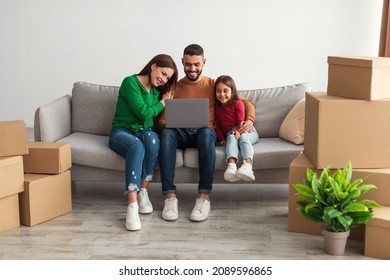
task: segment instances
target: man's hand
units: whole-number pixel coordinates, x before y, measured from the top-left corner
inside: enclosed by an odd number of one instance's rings
[[[239,131],[241,134],[247,132],[252,132],[254,128],[253,123],[252,121],[248,120],[247,121],[243,121],[241,124],[241,126],[239,130]]]

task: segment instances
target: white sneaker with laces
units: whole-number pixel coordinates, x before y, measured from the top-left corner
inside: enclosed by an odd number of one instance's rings
[[[196,221],[198,222],[206,220],[208,217],[211,209],[211,205],[209,200],[200,198],[199,197],[196,201],[194,208],[191,213],[190,218],[192,221]]]
[[[254,181],[255,179],[255,177],[252,169],[252,165],[248,163],[244,162],[241,167],[237,170],[236,175],[237,177],[246,181]]]
[[[177,220],[179,216],[178,211],[178,201],[176,197],[168,197],[170,198],[166,198],[164,202],[164,207],[162,213],[162,218],[167,221],[172,221]]]
[[[139,213],[144,214],[148,214],[153,212],[153,207],[151,202],[148,196],[148,192],[146,188],[140,188],[142,189],[138,192],[137,197],[139,204]]]
[[[137,202],[133,202],[128,205],[127,210],[126,221],[125,225],[127,230],[132,231],[140,230],[141,228],[141,224],[138,212],[139,210],[139,208]]]
[[[235,163],[228,163],[228,166],[224,174],[224,179],[227,181],[232,182],[236,182],[240,180],[240,179],[236,177],[237,167]]]

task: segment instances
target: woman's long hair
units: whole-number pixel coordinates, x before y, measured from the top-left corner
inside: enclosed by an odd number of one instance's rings
[[[144,75],[148,75],[149,80],[150,82],[151,66],[155,63],[157,67],[166,67],[171,69],[175,72],[173,74],[167,82],[163,85],[158,87],[159,91],[163,94],[171,90],[175,90],[176,84],[178,77],[178,72],[177,67],[174,61],[171,56],[164,54],[158,54],[149,61],[148,63],[137,75],[143,76]]]

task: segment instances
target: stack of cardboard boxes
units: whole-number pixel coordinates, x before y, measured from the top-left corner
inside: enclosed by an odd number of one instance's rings
[[[26,124],[22,121],[17,120],[15,121],[6,121],[0,122],[0,232],[23,225],[32,226],[70,212],[72,211],[71,188],[70,167],[71,169],[71,151],[70,144],[66,143],[28,142]]]
[[[27,142],[27,132],[25,123],[21,121],[8,121],[4,122],[0,122],[0,232],[20,226],[18,194],[24,191],[23,155],[28,153]]]
[[[382,207],[374,212],[374,218],[365,225],[352,228],[350,238],[365,241],[365,255],[378,258],[390,259],[390,194],[390,58],[366,57],[329,57],[328,87],[327,92],[314,92],[306,93],[305,128],[305,136],[304,151],[291,163],[289,173],[289,200],[288,231],[321,235],[320,225],[310,223],[297,211],[296,192],[292,185],[302,183],[306,175],[306,169],[310,168],[319,174],[323,168],[329,166],[333,169],[343,168],[350,159],[353,169],[353,179],[369,176],[364,182],[374,184],[379,188],[365,194],[363,198],[376,200]]]

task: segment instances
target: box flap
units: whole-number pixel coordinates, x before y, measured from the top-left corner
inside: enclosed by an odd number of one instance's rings
[[[390,207],[388,207],[382,206],[382,207],[374,209],[374,214],[373,218],[369,221],[368,220],[367,225],[374,226],[376,226],[390,228]]]
[[[330,64],[343,65],[359,67],[373,68],[374,67],[390,67],[390,58],[384,57],[379,57],[359,56],[329,56],[328,59],[328,63]]]
[[[0,121],[0,157],[6,156],[21,155],[28,153],[27,142],[27,131],[26,124],[21,120],[16,120],[12,121]]]

